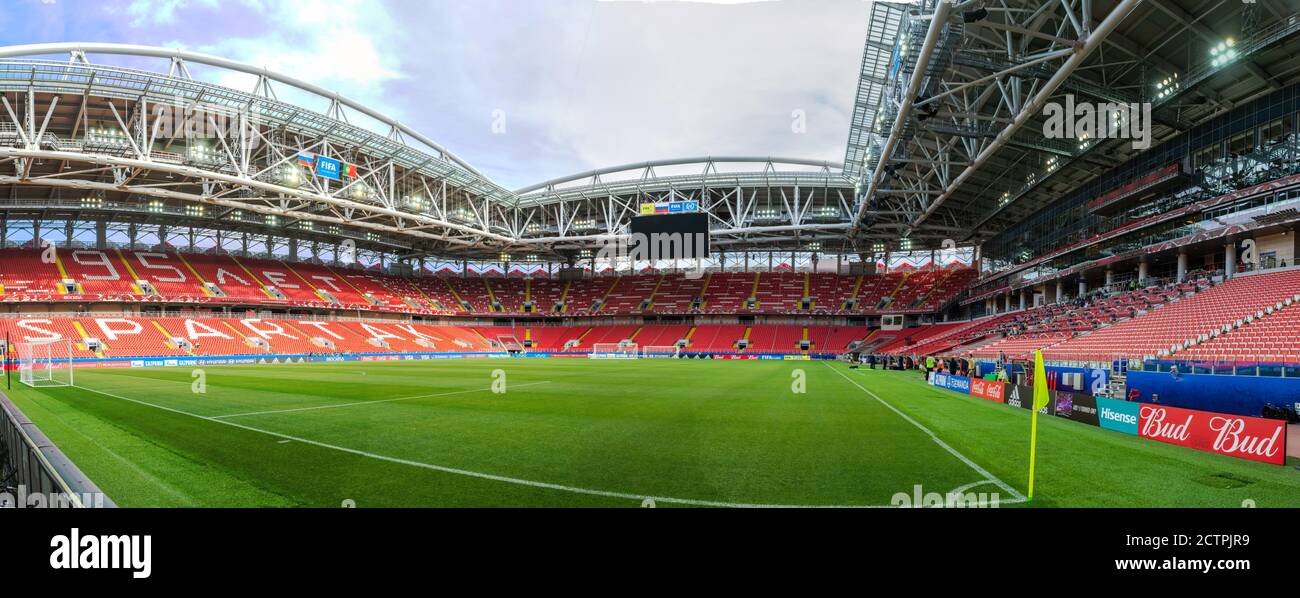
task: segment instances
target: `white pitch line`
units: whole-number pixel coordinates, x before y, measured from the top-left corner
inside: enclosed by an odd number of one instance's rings
[[[213,419],[221,419],[262,415],[329,409],[377,404],[456,395],[479,392],[492,391],[491,387],[482,389],[471,389],[388,399],[319,406],[264,411],[212,416]],[[507,388],[519,388],[551,383],[550,380],[530,383],[511,385]]]
[[[798,508],[857,509],[898,508],[893,505],[815,505],[738,503],[637,494],[576,487],[485,473],[393,457],[307,439],[188,412],[170,407],[121,396],[90,388],[74,387],[109,397],[177,414],[283,439],[382,461],[446,473],[535,488],[546,489],[578,494],[630,500],[644,503],[648,499],[656,503],[725,508]]]
[[[1025,496],[949,445],[940,438],[932,431],[851,378],[846,375],[837,368],[824,361],[822,363],[846,380],[866,393],[929,436],[936,443],[955,456],[988,480],[1007,492],[1018,502],[1027,501]]]

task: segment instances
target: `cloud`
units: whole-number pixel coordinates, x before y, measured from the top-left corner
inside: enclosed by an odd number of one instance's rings
[[[589,169],[654,159],[707,155],[770,155],[842,161],[870,4],[857,0],[826,0],[815,2],[598,2],[583,0],[383,0],[108,0],[92,9],[60,3],[34,16],[34,27],[0,32],[3,42],[102,41],[181,47],[270,68],[350,97],[414,128],[465,159],[504,186],[512,188]],[[246,90],[252,89],[254,78],[195,66],[194,75]],[[327,102],[277,86],[280,99],[324,111]],[[0,10],[25,10],[13,0],[0,0]],[[361,117],[353,122],[381,129]]]

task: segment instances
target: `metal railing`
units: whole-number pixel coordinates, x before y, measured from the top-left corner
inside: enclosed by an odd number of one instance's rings
[[[93,508],[113,508],[117,505],[110,499],[86,476],[28,419],[8,397],[0,392],[0,455],[0,503],[0,507]]]

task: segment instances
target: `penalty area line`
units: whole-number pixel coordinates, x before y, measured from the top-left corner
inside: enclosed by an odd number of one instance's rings
[[[863,391],[902,418],[926,434],[937,444],[956,457],[986,479],[1011,495],[1014,501],[1002,501],[1007,503],[1016,502],[1024,502],[1028,499],[1021,493],[967,457],[945,442],[936,434],[928,428],[880,397],[875,393],[851,378],[835,367],[823,361],[825,365],[841,377]]]
[[[457,475],[528,487],[576,494],[637,501],[644,505],[646,501],[691,506],[726,508],[822,508],[855,509],[898,508],[893,505],[809,505],[740,503],[638,494],[585,488],[517,478],[427,463],[369,452],[263,429],[209,416],[205,416],[162,405],[118,395],[95,389],[73,386],[79,389],[116,399],[251,432],[260,433],[277,438],[386,462]]]

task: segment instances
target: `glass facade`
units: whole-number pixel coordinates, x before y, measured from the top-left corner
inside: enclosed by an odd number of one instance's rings
[[[1296,131],[1300,124],[1300,85],[1294,85],[1238,107],[1125,162],[987,241],[982,247],[983,266],[987,275],[1003,271],[1055,250],[1141,219],[1261,183],[1300,173],[1300,143]],[[1111,216],[1095,214],[1088,209],[1088,202],[1175,162],[1187,165],[1192,175],[1190,182],[1161,196]],[[1193,221],[1161,225],[1069,256],[1050,264],[1050,269],[1058,269],[1184,235],[1195,227]],[[1236,212],[1246,207],[1233,206],[1226,209]]]

